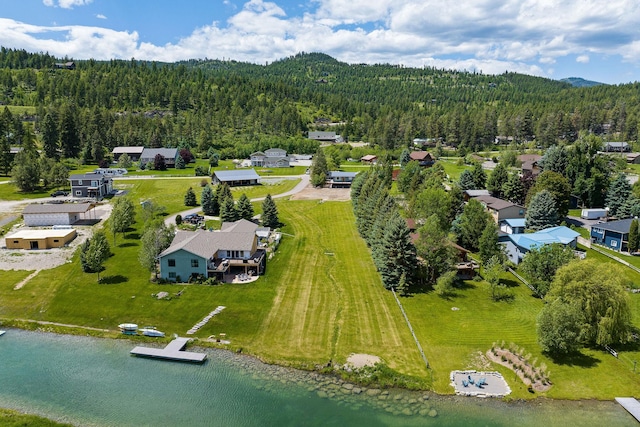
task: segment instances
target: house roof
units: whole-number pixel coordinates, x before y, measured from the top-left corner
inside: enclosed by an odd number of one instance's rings
[[[361,161],[371,161],[377,159],[377,156],[375,155],[366,155],[362,157],[361,156]]]
[[[475,199],[486,205],[490,209],[499,211],[513,206],[519,206],[509,201],[501,199],[491,196],[479,196],[475,198]]]
[[[233,226],[225,230],[215,231],[198,230],[196,231],[178,231],[171,245],[158,256],[163,257],[181,250],[191,253],[206,259],[213,257],[220,250],[236,250],[241,251],[252,250],[254,241],[256,237],[255,228],[252,232],[239,231],[235,231]],[[258,227],[253,224],[256,229]]]
[[[71,175],[68,180],[87,180],[96,179],[108,181],[106,180],[112,180],[112,178],[107,175],[98,173],[88,173],[84,174],[79,174]]]
[[[478,189],[476,190],[470,189],[466,190],[464,190],[464,192],[467,196],[471,197],[486,196],[490,196],[490,194],[488,190],[484,189]]]
[[[260,179],[260,176],[256,173],[255,169],[238,169],[236,170],[231,170],[215,171],[214,174],[218,179],[223,182],[230,181],[238,181],[245,180]]]
[[[252,222],[245,219],[243,219],[233,222],[223,222],[221,226],[221,231],[226,232],[245,232],[254,233],[258,229],[258,225]]]
[[[27,205],[23,211],[23,214],[67,213],[84,213],[88,211],[93,205],[89,203],[73,203],[51,204],[41,204],[35,203]]]
[[[141,154],[145,148],[144,146],[120,146],[118,147],[114,147],[112,151],[112,154],[122,154],[126,153]]]
[[[579,235],[579,233],[564,226],[557,226],[538,231],[534,233],[516,234],[508,235],[508,237],[516,245],[527,250],[547,244],[558,243],[566,245],[575,240]]]
[[[326,139],[330,140],[336,138],[336,132],[324,131],[310,131],[308,134],[308,138],[311,139],[319,139],[321,140]]]
[[[410,158],[413,160],[421,161],[428,160],[426,159],[432,160],[433,158],[429,152],[425,151],[414,151],[410,153]]]
[[[64,229],[26,229],[20,230],[10,236],[6,236],[6,239],[16,239],[20,238],[25,239],[34,239],[57,238],[63,238],[76,233],[76,230],[72,228],[66,228]]]
[[[629,146],[630,145],[626,142],[606,142],[604,143],[605,147],[614,147],[625,148]]]
[[[520,162],[526,163],[524,162],[537,162],[541,160],[542,156],[543,155],[535,154],[524,154],[517,156],[517,158]]]
[[[329,173],[329,177],[332,178],[354,178],[357,174],[357,172],[350,172],[334,171],[330,171]]]
[[[173,159],[177,158],[178,154],[178,150],[175,148],[144,148],[143,153],[142,151],[141,157],[148,158],[154,158],[158,154],[162,155],[165,159]]]
[[[633,218],[626,219],[597,224],[592,225],[592,228],[597,228],[605,230],[610,231],[621,233],[629,233],[630,229],[631,222],[633,221]]]
[[[511,218],[503,220],[503,222],[507,223],[509,226],[514,227],[525,227],[526,225],[526,219],[524,218]]]

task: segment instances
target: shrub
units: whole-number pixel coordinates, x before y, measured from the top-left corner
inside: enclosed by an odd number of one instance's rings
[[[176,225],[180,226],[179,225],[182,223],[182,216],[179,214],[178,214],[175,219]]]

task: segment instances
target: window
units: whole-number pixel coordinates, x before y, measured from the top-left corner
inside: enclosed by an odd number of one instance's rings
[[[169,272],[168,275],[169,278],[172,279],[176,279],[177,275],[176,277],[176,272]]]
[[[54,239],[53,241],[54,243],[58,243],[59,241],[59,239]]]
[[[614,240],[611,241],[611,246],[613,247],[617,247],[617,244],[618,242]]]
[[[18,244],[20,242],[18,240],[14,240],[13,242],[14,244]]]
[[[195,268],[199,267],[199,260],[197,259],[192,259],[191,262],[191,267]]]
[[[522,209],[519,210],[519,215],[522,215],[520,216],[524,215],[524,210]]]
[[[75,192],[76,196],[82,196],[82,191],[80,190],[76,190]]]
[[[175,267],[176,263],[175,264],[175,259],[168,259],[168,266],[171,267]]]

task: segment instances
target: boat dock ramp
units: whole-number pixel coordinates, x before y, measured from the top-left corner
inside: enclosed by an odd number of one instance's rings
[[[200,353],[184,351],[186,345],[190,339],[177,337],[172,341],[163,349],[138,346],[131,350],[130,354],[138,356],[171,360],[188,362],[201,363],[205,360],[207,355],[204,353]]]
[[[640,402],[634,398],[628,398],[616,397],[615,400],[623,407],[634,417],[635,417],[638,422],[640,422]]]

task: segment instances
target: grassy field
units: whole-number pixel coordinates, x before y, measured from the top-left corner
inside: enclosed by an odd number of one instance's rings
[[[196,194],[196,198],[199,204],[202,190],[201,183],[204,178],[207,183],[211,181],[206,177],[194,177],[195,178],[171,179],[152,179],[114,180],[114,188],[128,191],[134,202],[138,202],[149,199],[166,208],[167,213],[172,214],[189,208],[184,205],[184,196],[190,186]],[[240,187],[232,188],[232,193],[236,201],[244,192],[250,199],[266,196],[268,193],[274,195],[288,191],[294,188],[300,180],[297,179],[286,179],[273,184],[267,183],[258,186]]]

